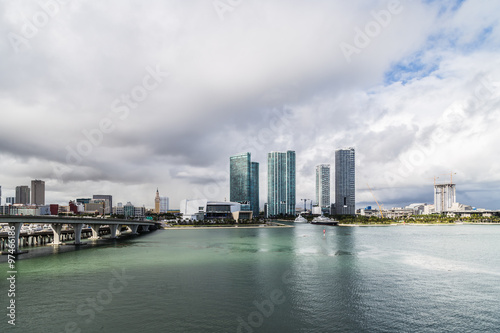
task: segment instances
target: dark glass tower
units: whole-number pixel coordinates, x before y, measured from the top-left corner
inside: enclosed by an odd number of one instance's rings
[[[230,157],[230,201],[240,203],[242,206],[242,210],[252,210],[254,218],[258,216],[259,212],[259,164],[256,162],[251,162],[251,154],[248,152],[243,154],[235,155]]]
[[[355,215],[355,152],[354,148],[348,148],[344,149],[339,149],[335,151],[335,209],[337,215]]]

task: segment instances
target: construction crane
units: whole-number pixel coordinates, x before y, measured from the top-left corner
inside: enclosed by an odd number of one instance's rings
[[[381,217],[384,218],[382,211],[382,207],[381,206],[378,202],[373,192],[367,182],[367,185],[377,205],[378,206]]]
[[[455,175],[457,174],[452,171],[449,172],[451,173],[445,174],[442,175],[449,175],[450,177],[450,184],[453,184],[452,178],[453,180],[453,175]]]
[[[428,179],[433,179],[434,181],[434,185],[436,185],[436,179],[440,178],[438,177],[440,176],[435,176],[431,178],[425,178]]]

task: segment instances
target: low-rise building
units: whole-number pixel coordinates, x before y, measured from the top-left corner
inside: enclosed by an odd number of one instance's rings
[[[181,201],[180,206],[180,212],[185,220],[223,219],[232,219],[236,220],[247,219],[252,219],[254,213],[248,208],[247,210],[243,210],[241,204],[234,202],[223,202],[209,201],[206,199],[200,199],[192,200],[186,199]]]

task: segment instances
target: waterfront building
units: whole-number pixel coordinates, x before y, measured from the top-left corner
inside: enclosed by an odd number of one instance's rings
[[[272,152],[268,153],[268,193],[267,208],[269,217],[281,215],[295,215],[296,195],[295,182],[296,184],[296,175],[295,168],[296,164],[295,159],[295,151],[289,151],[285,152]]]
[[[27,186],[17,186],[16,189],[15,204],[23,204],[25,205],[30,204],[30,188]]]
[[[335,207],[337,215],[355,215],[355,149],[351,147],[344,149],[337,149],[335,152]]]
[[[184,220],[193,220],[216,219],[232,219],[236,220],[247,219],[252,219],[253,212],[248,210],[244,210],[244,206],[236,202],[223,202],[209,201],[206,199],[199,199],[193,200],[185,199],[180,202],[180,212]]]
[[[159,211],[161,214],[168,213],[169,207],[169,198],[167,197],[160,197],[160,206]]]
[[[32,180],[31,183],[31,204],[36,205],[45,205],[45,182],[41,180]]]
[[[12,205],[15,204],[15,197],[6,197],[6,205],[10,205],[8,204]]]
[[[251,162],[251,154],[249,152],[236,155],[230,157],[230,201],[239,203],[244,206],[244,210],[252,210],[254,216],[258,216],[259,212],[259,164],[256,162]]]
[[[320,207],[322,212],[330,213],[331,200],[330,199],[330,164],[321,164],[316,166],[316,204]]]
[[[435,213],[439,213],[452,210],[452,206],[456,201],[456,188],[455,184],[434,184],[434,201]]]
[[[160,212],[160,197],[158,187],[157,189],[155,199],[155,204],[154,211],[152,211],[156,214],[159,214]]]
[[[96,199],[105,200],[104,214],[111,214],[113,205],[112,204],[112,195],[93,195],[93,199]]]

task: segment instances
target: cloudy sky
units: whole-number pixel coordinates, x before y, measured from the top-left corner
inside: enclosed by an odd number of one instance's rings
[[[254,161],[260,162],[261,203],[267,199],[267,152],[295,150],[297,155],[297,198],[314,198],[315,164],[334,163],[334,149],[352,146],[356,148],[357,207],[375,204],[367,183],[386,208],[417,202],[433,203],[432,177],[439,176],[438,182],[448,182],[452,170],[459,202],[490,209],[500,209],[500,32],[499,27],[500,1],[320,1],[293,0],[93,1],[69,0],[0,1],[0,177],[3,196],[13,196],[15,185],[29,185],[32,178],[46,180],[46,202],[59,204],[94,194],[113,194],[114,200],[153,207],[156,188],[171,200],[171,208],[176,208],[183,198],[229,199],[229,155],[249,151]]]

